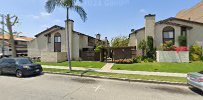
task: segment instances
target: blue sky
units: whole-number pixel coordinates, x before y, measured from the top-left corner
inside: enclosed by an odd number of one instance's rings
[[[86,11],[88,15],[88,20],[84,23],[77,14],[78,13],[73,12],[69,13],[72,15],[69,17],[75,21],[74,26],[74,30],[81,32],[88,35],[95,36],[95,34],[100,33],[102,36],[102,38],[107,37],[110,39],[115,36],[122,35],[128,36],[131,30],[131,29],[135,29],[140,28],[144,26],[144,15],[151,13],[152,14],[156,14],[156,21],[161,20],[166,18],[175,16],[180,10],[190,8],[202,0],[84,0],[83,7]],[[54,12],[50,14],[46,13],[46,11],[44,7],[46,0],[1,0],[0,9],[0,13],[6,14],[8,13],[17,15],[20,19],[20,23],[14,27],[15,31],[24,33],[23,35],[32,37],[36,34],[44,30],[48,27],[55,25],[59,25],[64,26],[65,15],[66,15],[64,8],[57,8]]]

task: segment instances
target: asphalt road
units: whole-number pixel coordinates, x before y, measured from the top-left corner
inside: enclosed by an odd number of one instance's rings
[[[198,90],[192,90],[185,86],[164,85],[158,84],[141,83],[133,82],[128,82],[111,80],[101,79],[84,78],[61,75],[44,74],[40,76],[35,77],[23,78],[20,79],[12,76],[0,76],[0,100],[203,100],[202,92]]]

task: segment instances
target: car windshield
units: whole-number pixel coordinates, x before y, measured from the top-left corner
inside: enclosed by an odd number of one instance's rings
[[[17,64],[32,64],[32,61],[28,59],[16,59]]]
[[[198,72],[201,74],[203,74],[203,71]]]

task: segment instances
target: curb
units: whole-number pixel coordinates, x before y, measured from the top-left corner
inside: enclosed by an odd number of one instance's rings
[[[104,76],[100,76],[88,75],[80,75],[67,73],[53,72],[44,72],[42,73],[52,74],[63,75],[76,76],[81,77],[94,78],[103,79],[116,80],[120,81],[135,82],[149,83],[160,84],[173,85],[188,86],[186,83],[174,82],[163,81],[149,80],[135,79],[120,78],[112,78]]]

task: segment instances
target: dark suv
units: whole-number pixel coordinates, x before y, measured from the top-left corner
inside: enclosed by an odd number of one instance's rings
[[[30,75],[41,74],[42,70],[43,70],[41,66],[42,65],[37,64],[33,64],[31,60],[28,58],[4,58],[0,59],[0,75],[5,73],[10,74],[14,74],[18,77],[28,76]]]

